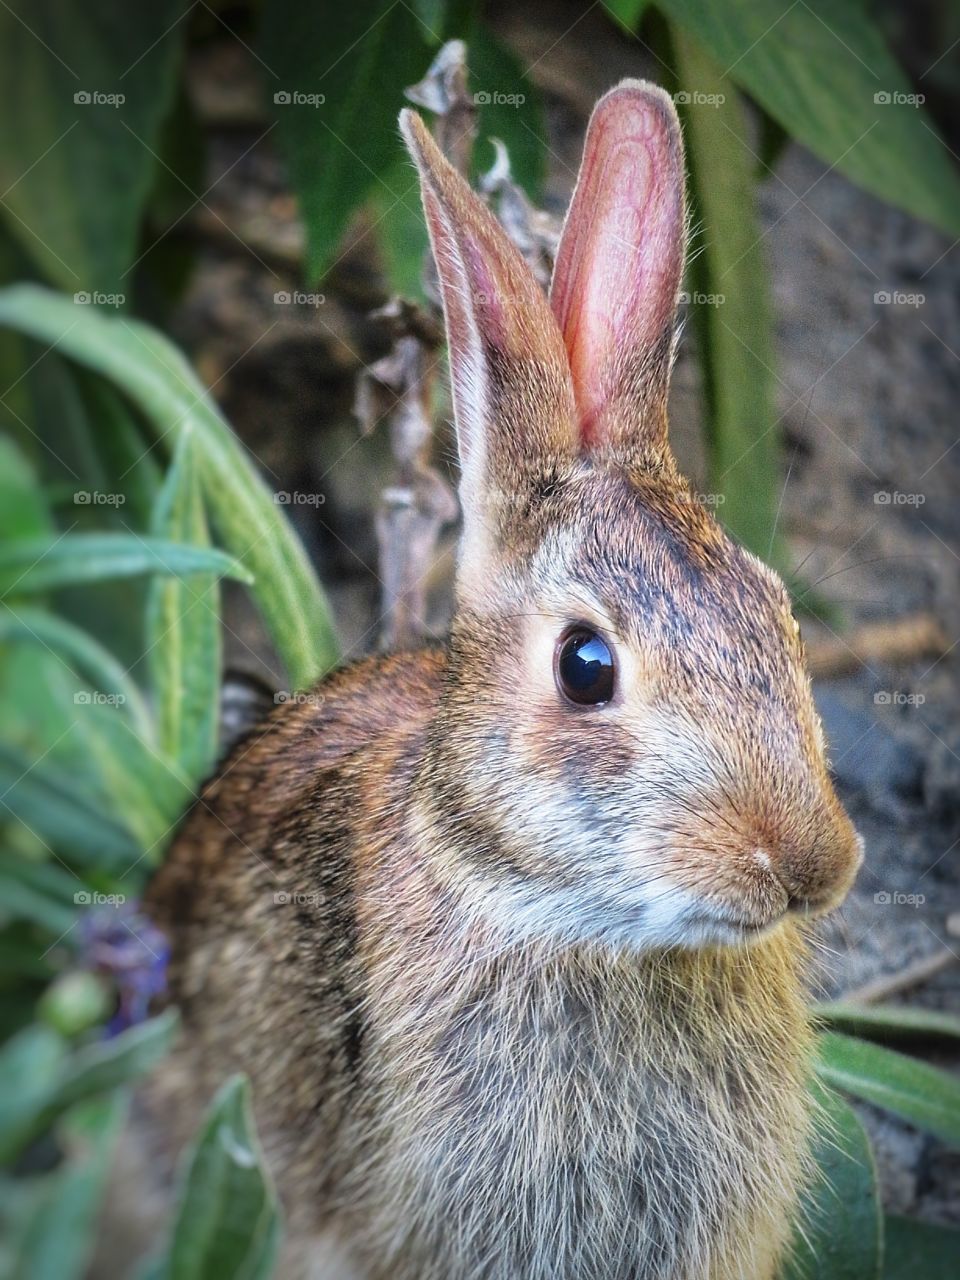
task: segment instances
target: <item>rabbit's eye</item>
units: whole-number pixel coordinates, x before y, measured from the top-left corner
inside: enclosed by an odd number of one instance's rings
[[[614,694],[614,664],[612,652],[602,636],[586,626],[575,626],[566,630],[561,637],[557,648],[555,670],[558,687],[566,698],[579,705],[595,705],[608,702]]]

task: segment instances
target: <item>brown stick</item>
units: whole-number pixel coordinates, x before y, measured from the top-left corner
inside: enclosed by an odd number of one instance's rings
[[[890,621],[862,625],[841,638],[830,635],[811,637],[807,643],[807,664],[812,675],[821,678],[854,672],[860,667],[876,664],[899,663],[917,659],[943,657],[948,650],[949,644],[939,621],[929,613],[918,613]]]
[[[845,1003],[876,1003],[900,994],[924,983],[960,960],[960,956],[947,946],[891,974],[880,977],[844,993],[840,998]]]

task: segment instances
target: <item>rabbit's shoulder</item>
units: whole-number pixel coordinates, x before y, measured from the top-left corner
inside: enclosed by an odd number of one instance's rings
[[[410,653],[370,657],[337,669],[307,692],[287,695],[270,715],[237,743],[190,807],[164,864],[154,878],[147,895],[147,905],[157,922],[177,927],[203,914],[206,895],[196,893],[198,884],[221,890],[216,896],[243,899],[248,874],[273,873],[299,856],[298,850],[332,842],[332,817],[350,814],[362,792],[380,784],[388,789],[390,770],[402,767],[408,773],[435,708],[446,663],[446,651],[434,648]],[[320,841],[322,826],[330,836]]]

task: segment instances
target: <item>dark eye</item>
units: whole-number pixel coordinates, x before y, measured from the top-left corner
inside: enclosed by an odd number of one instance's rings
[[[570,701],[582,705],[595,705],[607,702],[612,698],[614,687],[614,663],[611,651],[605,640],[596,631],[584,626],[576,626],[567,630],[560,639],[556,659],[556,678],[559,689]]]

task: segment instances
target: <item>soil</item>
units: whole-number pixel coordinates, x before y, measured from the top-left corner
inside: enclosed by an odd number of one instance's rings
[[[784,490],[780,523],[793,561],[832,609],[830,629],[841,635],[857,623],[931,611],[953,645],[960,634],[960,453],[956,409],[960,393],[960,252],[942,234],[862,192],[797,145],[788,146],[759,190],[759,209],[775,292],[778,414],[782,415]],[[256,456],[272,489],[321,494],[322,505],[290,508],[334,603],[346,654],[354,656],[376,646],[379,597],[373,511],[391,470],[384,436],[362,437],[351,410],[356,374],[384,351],[383,335],[366,315],[385,295],[369,238],[360,238],[325,283],[322,306],[275,304],[275,292],[300,286],[291,267],[300,239],[289,189],[268,139],[246,151],[261,130],[233,126],[209,130],[210,203],[229,224],[256,227],[256,254],[231,237],[204,235],[190,287],[173,318],[174,334],[187,346],[234,427]],[[844,909],[825,926],[813,985],[823,995],[840,995],[947,947],[960,951],[945,922],[960,909],[960,718],[956,715],[959,644],[944,656],[895,666],[874,664],[816,686],[839,790],[866,842],[866,863]],[[538,9],[535,23],[516,12],[504,18],[501,32],[533,70],[548,105],[549,207],[562,211],[568,196],[590,102],[619,76],[657,73],[642,49],[595,15],[578,24],[576,41],[562,39],[570,10],[559,3]],[[890,1210],[960,1222],[960,1155],[871,1109],[861,1108],[877,1150],[884,1197]],[[695,353],[688,340],[679,358],[672,401],[673,439],[686,470],[706,486],[700,431],[701,391]],[[239,595],[231,601],[229,651],[233,664],[283,688],[283,671]],[[901,998],[935,1008],[960,1008],[960,963]],[[440,630],[450,607],[450,578],[440,575],[435,585],[434,618]],[[438,458],[450,455],[450,440],[441,429]],[[882,294],[912,296],[912,301],[877,301]]]

